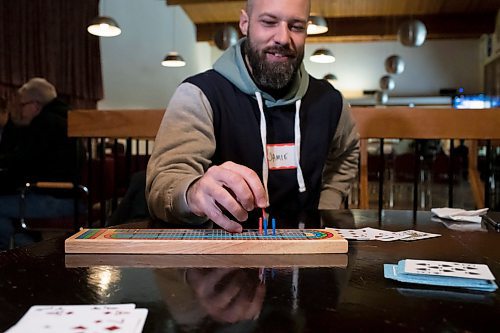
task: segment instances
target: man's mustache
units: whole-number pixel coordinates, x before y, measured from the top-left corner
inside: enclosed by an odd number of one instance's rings
[[[272,47],[268,47],[263,50],[264,53],[280,54],[287,57],[293,58],[297,57],[297,52],[296,52],[292,49],[286,47],[274,46]]]

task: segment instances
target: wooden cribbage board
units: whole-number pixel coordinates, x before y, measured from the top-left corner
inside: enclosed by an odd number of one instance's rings
[[[311,229],[277,229],[275,237],[270,230],[267,235],[259,234],[258,230],[250,229],[245,230],[241,233],[231,233],[218,229],[84,229],[65,240],[65,253],[99,253],[122,254],[304,254],[327,253],[346,253],[348,249],[348,242],[334,231]]]

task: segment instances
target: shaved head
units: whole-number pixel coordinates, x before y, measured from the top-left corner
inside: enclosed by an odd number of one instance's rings
[[[248,15],[251,16],[252,10],[256,2],[263,1],[267,1],[265,0],[247,0],[246,7],[245,9]],[[303,0],[307,3],[308,7],[308,12],[310,12],[310,7],[311,5],[310,0]]]

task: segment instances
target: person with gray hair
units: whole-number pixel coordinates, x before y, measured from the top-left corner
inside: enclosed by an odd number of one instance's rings
[[[47,181],[74,181],[78,168],[77,141],[67,137],[67,115],[70,107],[58,98],[55,87],[44,78],[32,78],[18,90],[19,107],[11,112],[10,118],[4,128],[0,145],[0,250],[6,250],[14,233],[13,221],[19,218],[20,212],[20,207],[19,189],[28,182]],[[73,215],[73,199],[58,197],[58,193],[30,193],[26,198],[25,218]],[[28,243],[34,239],[24,232],[15,236],[17,245]]]
[[[46,80],[42,78],[32,78],[27,82],[17,91],[20,99],[20,108],[18,113],[14,113],[12,119],[15,124],[19,126],[28,126],[34,118],[40,113],[43,107],[55,100],[58,95],[54,86]]]

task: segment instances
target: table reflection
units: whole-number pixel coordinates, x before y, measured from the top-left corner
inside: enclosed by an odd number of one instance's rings
[[[325,318],[319,321],[315,318],[335,310],[340,300],[343,288],[348,284],[348,268],[301,268],[297,267],[279,268],[247,268],[225,267],[216,268],[155,269],[155,280],[170,317],[169,322],[179,331],[268,332],[314,331],[325,325]]]

